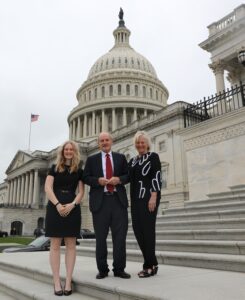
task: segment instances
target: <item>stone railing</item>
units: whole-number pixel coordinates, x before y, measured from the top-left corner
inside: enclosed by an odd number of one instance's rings
[[[232,25],[232,24],[245,17],[245,4],[243,4],[238,7],[232,12],[221,19],[219,21],[215,22],[208,26],[209,32],[209,36],[211,36],[219,32]]]

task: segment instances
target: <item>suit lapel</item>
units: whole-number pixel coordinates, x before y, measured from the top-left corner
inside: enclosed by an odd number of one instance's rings
[[[118,160],[116,159],[117,157],[116,153],[112,152],[113,166],[114,166],[113,175],[116,176],[118,169]]]
[[[102,159],[102,155],[101,152],[99,152],[97,158],[96,162],[98,163],[96,163],[98,167],[98,173],[100,177],[101,177],[105,176],[103,174]]]

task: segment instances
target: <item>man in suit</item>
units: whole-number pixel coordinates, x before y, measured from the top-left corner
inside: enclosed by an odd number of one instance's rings
[[[90,186],[89,199],[89,204],[93,218],[93,222],[96,238],[96,261],[99,272],[95,278],[100,279],[107,277],[109,272],[107,261],[107,243],[106,241],[110,227],[111,231],[113,244],[113,268],[114,276],[126,279],[132,277],[124,271],[126,264],[126,238],[128,226],[128,212],[127,214],[128,201],[126,193],[125,185],[129,180],[127,161],[124,155],[111,151],[112,142],[112,138],[110,134],[106,132],[101,132],[98,138],[98,144],[101,151],[94,155],[88,157],[83,174],[83,181]]]

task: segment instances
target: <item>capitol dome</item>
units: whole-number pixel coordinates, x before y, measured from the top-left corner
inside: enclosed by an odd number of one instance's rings
[[[109,52],[99,58],[94,64],[90,70],[88,77],[89,79],[98,74],[102,74],[102,73],[110,71],[114,71],[118,69],[122,69],[146,73],[151,76],[157,77],[156,71],[150,62],[142,55],[138,53],[132,48],[129,45],[124,47],[118,47],[116,44]]]
[[[126,28],[122,13],[120,16],[119,25],[114,31],[115,44],[111,50],[96,60],[89,72],[87,79],[77,91],[78,106],[73,109],[68,117],[68,121],[70,130],[70,138],[79,141],[88,141],[92,139],[102,131],[112,132],[130,124],[153,113],[161,109],[167,105],[168,91],[161,81],[157,77],[156,71],[150,62],[142,55],[136,52],[129,44],[130,30]]]

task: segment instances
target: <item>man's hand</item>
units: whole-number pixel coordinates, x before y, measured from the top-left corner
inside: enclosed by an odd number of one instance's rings
[[[120,182],[120,178],[118,177],[111,177],[108,182],[107,184],[114,185],[115,186],[119,184]]]
[[[106,186],[108,184],[109,180],[103,177],[101,177],[98,179],[98,183],[102,186]]]

